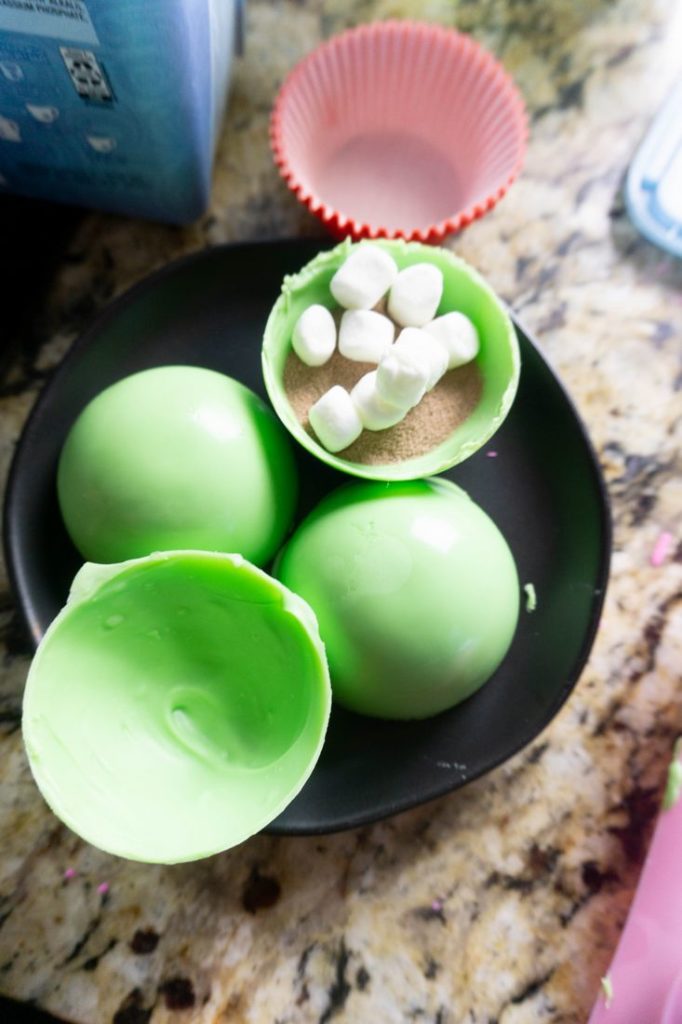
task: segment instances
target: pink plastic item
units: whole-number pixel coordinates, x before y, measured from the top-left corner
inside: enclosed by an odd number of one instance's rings
[[[614,992],[608,1007],[603,992],[598,998],[588,1024],[682,1024],[682,797],[670,808],[661,812],[632,906],[614,958],[607,974]]]
[[[659,1024],[680,1024],[682,1021],[682,971],[677,976],[669,992]]]
[[[386,21],[351,29],[317,48],[294,68],[278,94],[271,120],[271,143],[277,165],[292,191],[336,236],[404,238],[436,243],[484,214],[498,202],[518,174],[525,154],[527,123],[524,104],[514,84],[494,58],[468,37],[436,25],[405,21]]]
[[[665,562],[673,547],[674,543],[674,538],[672,533],[664,530],[659,536],[655,544],[650,557],[650,564],[654,567],[660,567]]]

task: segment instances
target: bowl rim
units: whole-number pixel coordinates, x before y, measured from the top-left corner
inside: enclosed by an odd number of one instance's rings
[[[321,43],[299,61],[287,75],[279,90],[270,116],[269,135],[273,158],[281,176],[296,198],[338,238],[349,234],[355,239],[399,238],[437,244],[449,234],[458,232],[493,209],[507,192],[520,173],[525,159],[529,132],[528,114],[520,90],[501,64],[493,55],[470,36],[439,24],[407,19],[387,19],[350,28]],[[351,37],[366,39],[399,32],[405,34],[418,33],[463,49],[469,59],[475,57],[496,82],[508,104],[517,142],[517,156],[511,171],[498,187],[483,200],[472,203],[437,223],[421,227],[389,229],[380,225],[374,225],[335,209],[304,183],[289,158],[283,122],[286,106],[307,71],[319,61],[321,55],[340,50]]]
[[[449,249],[401,239],[379,239],[378,244],[394,255],[397,249],[403,251],[423,250],[426,258],[435,251],[441,254],[445,262],[462,271],[491,298],[502,314],[505,328],[505,343],[511,357],[512,369],[498,401],[496,412],[474,440],[463,443],[455,457],[444,453],[436,457],[453,434],[426,453],[399,462],[378,464],[355,462],[343,458],[341,454],[328,451],[303,426],[297,418],[283,415],[290,407],[281,377],[274,367],[270,352],[277,346],[269,344],[273,320],[288,303],[291,283],[300,278],[313,277],[319,264],[325,264],[333,254],[338,253],[341,261],[358,244],[372,244],[363,239],[355,242],[347,238],[330,249],[324,247],[296,273],[285,278],[279,295],[273,305],[264,328],[261,355],[262,374],[269,400],[280,422],[292,439],[319,460],[347,476],[382,482],[403,482],[439,474],[466,460],[487,443],[505,421],[516,396],[520,378],[520,352],[517,335],[508,309],[488,282],[474,266]],[[422,463],[430,458],[427,466]]]

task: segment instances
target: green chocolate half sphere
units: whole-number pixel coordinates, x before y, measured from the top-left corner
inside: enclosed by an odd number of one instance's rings
[[[287,436],[274,415],[254,393],[231,378],[208,369],[186,366],[153,368],[130,376],[103,391],[87,405],[69,432],[59,462],[57,484],[60,507],[69,534],[85,560],[103,563],[123,561],[162,550],[195,549],[235,552],[263,566],[277,550],[291,524],[297,496],[296,471]]]
[[[85,565],[74,580],[68,603],[49,628],[32,663],[25,690],[22,729],[29,761],[36,783],[56,815],[82,838],[105,851],[141,862],[174,863],[211,855],[239,843],[271,822],[297,794],[312,771],[323,745],[331,701],[328,669],[314,614],[302,599],[238,555],[187,551],[162,553],[116,565]]]
[[[280,295],[270,313],[264,332],[262,351],[263,377],[270,401],[285,427],[304,448],[335,469],[362,478],[392,481],[418,479],[442,472],[472,455],[492,436],[506,418],[516,395],[520,373],[520,354],[515,329],[508,313],[490,286],[473,267],[447,249],[399,239],[376,239],[355,243],[347,238],[334,248],[320,253],[297,273],[284,278]],[[482,392],[476,408],[446,439],[424,454],[384,464],[354,462],[340,454],[332,454],[299,422],[284,385],[284,372],[291,349],[294,326],[304,310],[312,304],[320,304],[332,310],[338,309],[330,291],[330,282],[336,272],[356,247],[368,244],[385,250],[395,261],[400,270],[419,263],[430,263],[442,272],[444,288],[437,316],[456,310],[466,314],[476,326],[480,336],[481,348],[475,360],[482,380]]]
[[[403,483],[363,483],[344,486],[324,499],[298,528],[279,557],[275,570],[278,577],[310,604],[316,614],[329,661],[334,698],[341,704],[363,714],[395,719],[416,719],[433,715],[464,700],[488,680],[506,654],[515,631],[519,608],[519,585],[514,559],[504,538],[492,520],[459,488],[441,478]]]

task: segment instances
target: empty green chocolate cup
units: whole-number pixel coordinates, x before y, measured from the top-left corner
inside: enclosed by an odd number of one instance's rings
[[[271,822],[301,789],[320,755],[329,716],[330,690],[327,662],[314,614],[304,600],[237,555],[192,551],[162,553],[115,565],[85,565],[75,578],[68,602],[49,628],[31,665],[24,698],[23,733],[30,766],[39,789],[56,815],[84,839],[107,852],[141,862],[172,863],[195,860],[236,845]]]
[[[351,461],[327,451],[303,426],[293,410],[283,383],[284,370],[290,350],[293,328],[302,312],[312,303],[337,308],[329,289],[330,280],[354,247],[348,238],[334,249],[320,253],[298,273],[284,279],[281,293],[268,318],[263,339],[262,360],[265,385],[272,403],[283,424],[301,445],[330,466],[354,476],[387,481],[409,480],[437,474],[468,458],[488,441],[505,419],[517,391],[520,369],[519,349],[515,331],[509,315],[491,288],[479,274],[463,260],[446,249],[400,240],[375,240],[358,243],[378,246],[389,252],[400,269],[421,262],[431,262],[443,272],[444,288],[437,316],[456,310],[468,315],[478,329],[481,345],[476,361],[482,380],[482,395],[473,411],[445,440],[424,454],[389,464],[368,464]]]

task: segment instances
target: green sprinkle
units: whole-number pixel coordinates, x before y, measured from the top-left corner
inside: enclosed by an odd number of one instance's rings
[[[668,771],[668,777],[663,799],[663,809],[668,810],[675,806],[682,794],[682,763],[679,759],[682,748],[682,737],[676,741],[672,759]]]
[[[537,605],[537,597],[535,588],[533,583],[526,583],[523,589],[526,595],[526,611],[530,613],[535,612]]]
[[[612,982],[608,974],[600,980],[604,996],[606,1008],[609,1009],[612,1003],[614,994]]]

